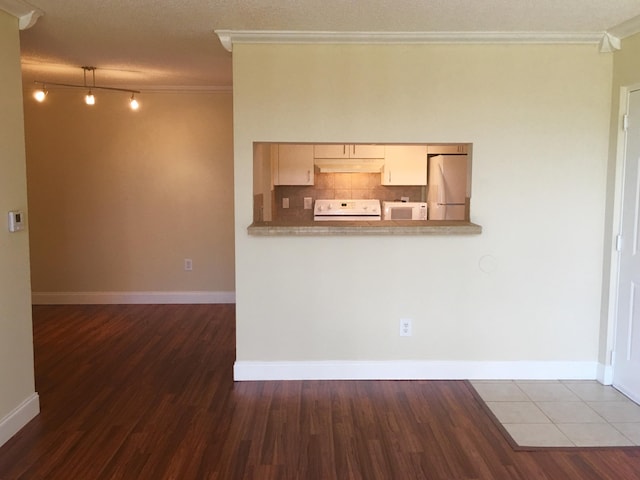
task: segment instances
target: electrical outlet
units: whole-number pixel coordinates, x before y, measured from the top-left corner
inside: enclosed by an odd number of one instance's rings
[[[400,319],[400,336],[412,336],[412,320],[410,319]]]
[[[193,267],[192,263],[192,259],[186,258],[184,260],[184,270],[187,271],[192,271],[192,267]]]
[[[304,209],[312,209],[312,204],[313,202],[312,197],[304,197]]]
[[[284,209],[288,209],[289,207],[289,198],[287,197],[283,198],[282,199],[282,208]]]

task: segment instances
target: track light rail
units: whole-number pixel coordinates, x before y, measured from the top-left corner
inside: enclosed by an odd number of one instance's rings
[[[126,92],[134,94],[140,94],[141,92],[137,90],[123,88],[111,87],[100,86],[94,85],[87,85],[69,84],[52,82],[40,81],[34,81],[34,84],[45,86],[56,86],[76,88],[108,90]]]

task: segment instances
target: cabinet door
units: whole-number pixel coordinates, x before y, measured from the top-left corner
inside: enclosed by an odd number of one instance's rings
[[[314,146],[314,157],[317,158],[329,159],[342,158],[349,158],[349,149],[350,145],[344,144],[320,144]]]
[[[370,158],[375,159],[379,159],[384,158],[385,152],[385,145],[363,144],[320,144],[314,146],[314,158],[330,159],[343,158],[366,159]]]
[[[380,159],[385,157],[385,145],[363,144],[354,144],[349,146],[350,158],[367,158]]]
[[[277,178],[274,178],[274,185],[314,185],[313,145],[299,144],[280,144],[278,147]]]
[[[467,144],[441,144],[437,145],[428,145],[427,152],[430,156],[432,154],[436,155],[445,154],[464,154],[468,153],[468,149]]]
[[[387,145],[385,149],[385,161],[383,169],[382,182],[383,185],[427,185],[427,147],[424,145]]]

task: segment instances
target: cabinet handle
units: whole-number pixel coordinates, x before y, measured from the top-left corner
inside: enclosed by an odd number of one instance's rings
[[[356,147],[355,143],[352,147],[353,152],[354,156],[356,152]]]
[[[391,170],[389,170],[388,178],[388,182],[391,183]]]
[[[310,174],[310,170],[308,170],[307,173],[307,183],[310,183],[310,178],[311,180]]]
[[[347,145],[343,144],[343,155],[346,154],[346,146]]]

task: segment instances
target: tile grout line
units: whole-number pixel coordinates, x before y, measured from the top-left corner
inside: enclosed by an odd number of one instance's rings
[[[620,442],[628,443],[632,446],[640,446],[640,444],[619,428],[592,405],[601,402],[618,402],[638,405],[624,396],[621,400],[618,396],[618,391],[609,386],[603,386],[607,391],[616,392],[612,399],[594,400],[589,400],[583,389],[582,393],[569,385],[591,385],[591,382],[573,382],[569,384],[562,381],[550,381],[528,382],[524,385],[540,386],[544,384],[560,386],[562,394],[546,392],[550,399],[534,400],[542,395],[532,394],[533,388],[522,388],[523,384],[518,384],[518,380],[488,382],[485,383],[495,383],[515,387],[516,394],[507,396],[523,398],[521,399],[495,399],[485,392],[484,396],[481,389],[479,381],[477,385],[471,384],[505,430],[511,436],[515,443],[521,446],[543,446],[544,440],[539,441],[540,445],[519,444],[506,426],[511,425],[552,425],[557,432],[573,446],[579,447],[578,443],[580,435],[586,436],[588,446],[602,447],[607,446],[619,446]],[[508,403],[515,404],[526,404],[536,408],[536,416],[540,414],[550,423],[531,422],[515,423],[503,421],[490,404]],[[564,422],[560,421],[556,422],[548,412],[539,404],[544,403],[574,403],[592,414],[602,421]],[[589,436],[594,436],[598,428],[606,425],[607,432],[615,433],[614,438],[608,442],[590,441]],[[566,432],[568,425],[595,427],[591,431],[576,433],[577,437],[575,438]],[[640,430],[640,422],[628,421],[614,422],[620,424],[637,424]],[[567,398],[561,398],[564,394],[563,389],[571,395]],[[559,428],[563,424],[565,428]]]

